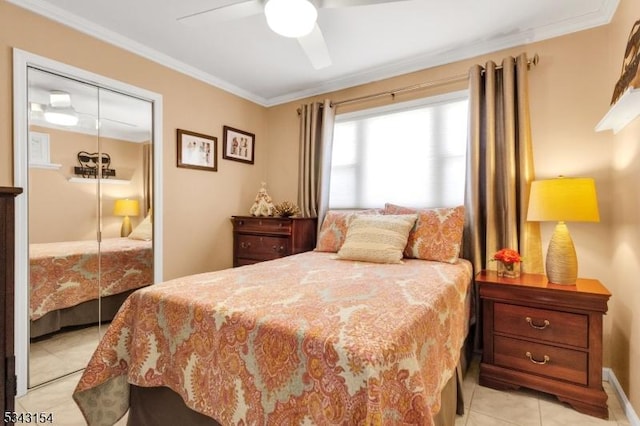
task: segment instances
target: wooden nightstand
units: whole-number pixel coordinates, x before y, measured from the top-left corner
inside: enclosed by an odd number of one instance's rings
[[[233,253],[233,267],[251,264],[312,250],[314,249],[316,244],[317,220],[313,218],[298,218],[239,216],[235,216],[231,218],[233,225],[234,244]]]
[[[602,387],[602,323],[610,293],[597,279],[579,279],[574,286],[550,284],[544,275],[524,274],[518,279],[499,278],[495,272],[483,271],[476,276],[483,312],[483,353],[479,379],[481,385],[499,389],[516,389],[522,386],[553,394],[580,412],[608,419],[607,396]]]

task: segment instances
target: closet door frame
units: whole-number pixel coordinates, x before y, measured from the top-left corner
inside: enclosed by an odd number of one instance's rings
[[[27,72],[29,67],[34,67],[111,90],[152,102],[153,126],[152,130],[153,152],[153,210],[154,228],[153,243],[154,283],[162,282],[163,225],[162,172],[163,154],[162,127],[162,95],[90,72],[22,50],[13,48],[13,91],[14,185],[24,188],[25,193],[16,199],[15,214],[16,229],[15,274],[15,344],[17,387],[17,397],[27,394],[29,337],[28,290],[27,286],[29,262],[28,247],[28,142],[28,83]]]

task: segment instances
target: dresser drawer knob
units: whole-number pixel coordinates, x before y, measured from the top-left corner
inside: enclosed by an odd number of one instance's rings
[[[251,247],[251,243],[250,242],[244,243],[246,242],[242,242],[241,241],[240,246],[243,249],[247,249]]]
[[[549,356],[544,354],[543,361],[539,361],[533,358],[531,352],[527,351],[525,355],[532,363],[540,365],[544,365],[548,363],[550,360]]]
[[[534,323],[531,317],[526,317],[525,320],[529,325],[531,327],[535,329],[542,330],[548,327],[550,324],[549,320],[544,320],[542,325],[540,325],[534,324]]]

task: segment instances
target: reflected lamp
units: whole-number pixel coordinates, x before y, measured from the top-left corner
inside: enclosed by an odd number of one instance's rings
[[[125,199],[119,199],[115,201],[113,213],[115,216],[119,216],[123,217],[123,220],[121,228],[121,237],[127,237],[132,231],[130,216],[139,216],[139,204],[137,200]]]
[[[529,203],[527,217],[527,221],[552,221],[557,223],[550,241],[546,258],[546,271],[549,282],[554,284],[575,285],[578,272],[578,263],[574,245],[567,226],[565,222],[599,222],[599,215],[595,183],[592,178],[567,178],[562,176],[554,179],[535,181],[531,184]]]

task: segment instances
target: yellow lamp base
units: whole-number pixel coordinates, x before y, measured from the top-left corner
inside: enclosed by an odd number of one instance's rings
[[[564,222],[559,222],[556,226],[550,242],[546,258],[546,271],[549,282],[556,284],[569,285],[575,285],[577,280],[577,272],[578,268],[576,252],[568,228]]]
[[[122,223],[121,230],[121,237],[127,237],[131,234],[132,230],[132,227],[131,222],[129,216],[125,216]]]

